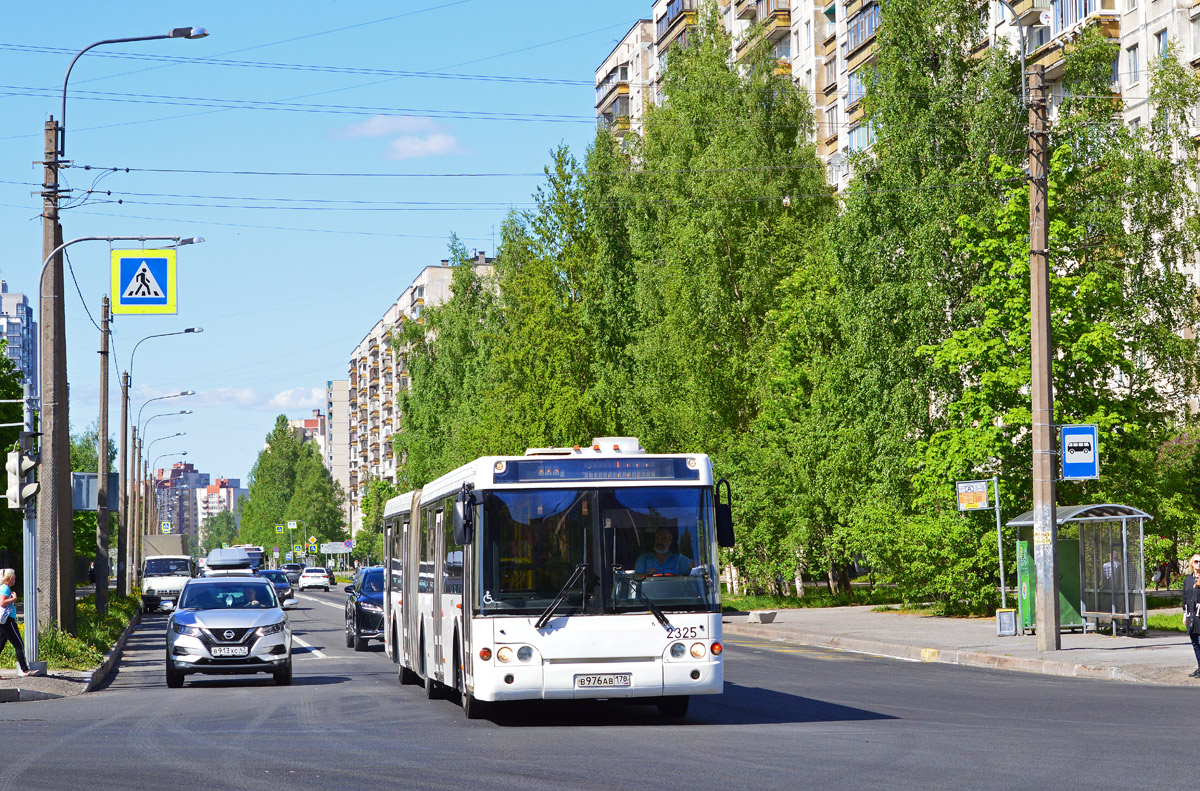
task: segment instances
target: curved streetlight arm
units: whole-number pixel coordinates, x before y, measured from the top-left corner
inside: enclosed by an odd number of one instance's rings
[[[162,400],[170,398],[180,397],[190,395],[194,395],[196,391],[189,391],[191,390],[178,393],[161,396],[149,399],[141,405],[138,411],[138,416],[134,425],[139,426],[141,422],[141,418],[142,410],[150,403],[158,400]]]
[[[138,428],[138,432],[143,438],[145,435],[145,428],[152,420],[160,417],[192,414],[192,410],[182,410],[178,412],[166,413],[162,413],[148,417],[144,423],[139,423]]]
[[[175,28],[166,34],[101,40],[86,47],[77,53],[72,60],[66,72],[63,83],[62,94],[58,153],[60,157],[65,155],[66,118],[66,102],[67,86],[72,69],[81,56],[92,49],[102,45],[177,38],[195,39],[206,37],[208,33],[206,28]]]
[[[1014,21],[1018,28],[1019,38],[1021,73],[1020,77],[1022,105],[1024,107],[1028,107],[1026,81],[1026,42],[1024,26],[1012,5],[1006,0],[999,0],[997,1],[1013,15]]]
[[[188,455],[186,450],[182,452],[176,452],[164,453],[156,456],[150,466],[151,470],[157,469],[157,462],[163,458],[173,456],[184,456]]]
[[[134,345],[130,355],[130,362],[128,370],[129,375],[132,381],[133,365],[137,348],[147,339],[172,336],[183,334],[200,333],[204,331],[202,327],[192,327],[184,330],[166,333],[154,334],[143,337]]]

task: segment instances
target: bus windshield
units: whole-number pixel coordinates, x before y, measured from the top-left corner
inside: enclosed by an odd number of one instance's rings
[[[478,610],[483,614],[541,614],[561,592],[564,597],[555,610],[557,615],[648,612],[647,599],[665,611],[715,611],[718,602],[715,559],[711,555],[711,495],[707,488],[663,486],[489,491],[483,497],[483,517],[479,537]],[[563,590],[574,574],[577,580]]]

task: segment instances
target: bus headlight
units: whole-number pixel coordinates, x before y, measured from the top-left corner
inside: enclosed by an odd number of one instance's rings
[[[690,652],[693,658],[699,659],[704,657],[706,653],[706,646],[702,643],[694,643],[691,647]]]
[[[684,644],[680,643],[674,643],[670,649],[670,656],[675,659],[680,659],[684,657],[686,652],[686,648]]]
[[[521,646],[517,652],[517,657],[520,662],[528,662],[532,659],[533,651],[531,647],[527,646]]]
[[[511,661],[513,653],[511,647],[505,646],[497,650],[496,657],[500,662],[505,663]]]

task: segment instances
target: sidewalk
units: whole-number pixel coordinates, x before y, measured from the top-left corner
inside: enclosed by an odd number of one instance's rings
[[[726,614],[723,619],[723,634],[727,637],[741,636],[835,648],[915,661],[946,663],[1005,670],[1183,686],[1200,686],[1200,680],[1187,677],[1196,667],[1196,659],[1186,634],[1152,631],[1145,637],[1113,637],[1091,633],[1062,632],[1060,651],[1038,652],[1035,635],[997,637],[995,619],[953,618],[873,611],[871,606],[780,610],[771,624],[748,624],[748,614]]]

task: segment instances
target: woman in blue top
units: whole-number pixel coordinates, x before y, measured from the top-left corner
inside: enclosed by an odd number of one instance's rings
[[[16,579],[15,571],[10,568],[0,569],[0,608],[6,615],[0,626],[0,651],[2,651],[6,642],[12,642],[19,667],[17,676],[36,675],[39,671],[30,671],[24,651],[24,646],[17,624],[15,603],[18,597],[14,591]]]

